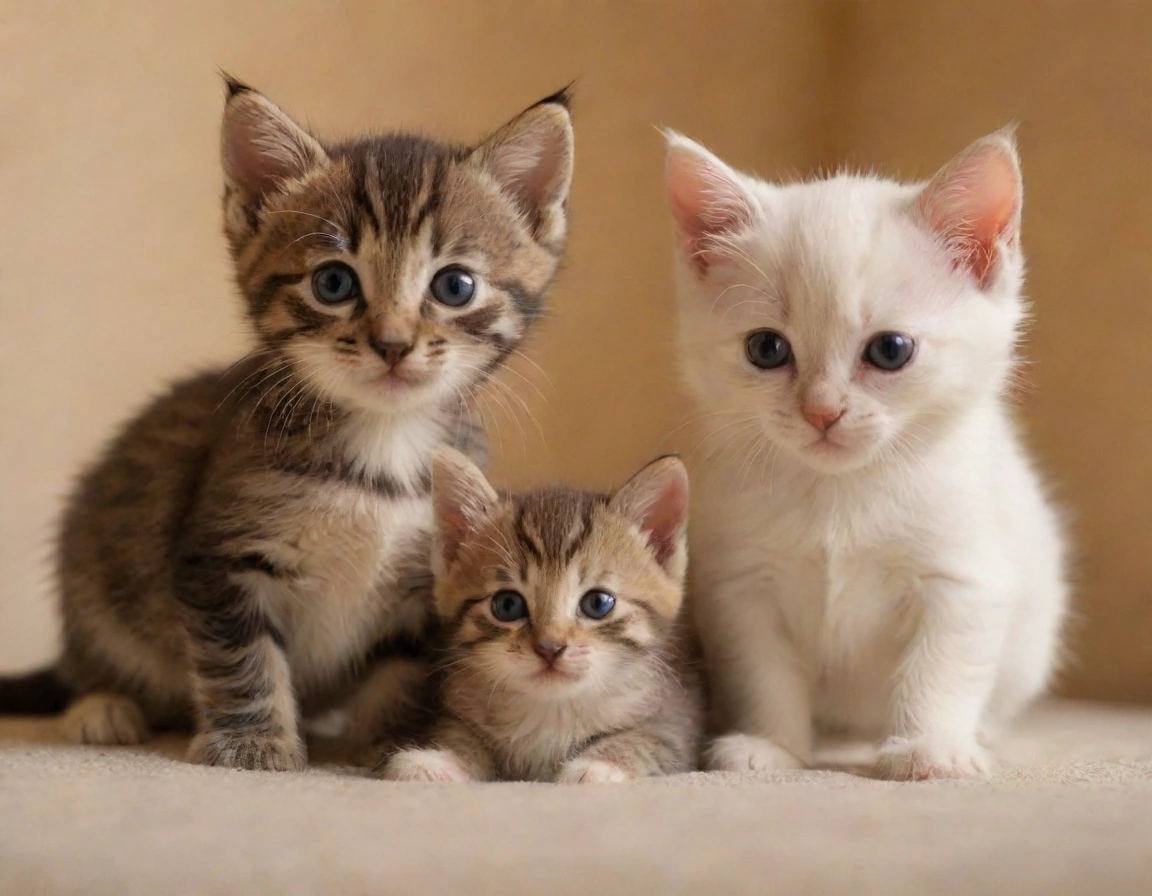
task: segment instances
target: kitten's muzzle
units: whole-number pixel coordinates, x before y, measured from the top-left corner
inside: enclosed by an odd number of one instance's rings
[[[563,654],[568,645],[560,645],[550,641],[542,640],[538,641],[534,641],[532,645],[534,652],[550,665],[554,664],[557,659]]]
[[[385,362],[390,368],[394,368],[406,357],[410,354],[415,346],[413,342],[401,339],[382,339],[370,334],[368,341],[370,346]]]
[[[826,432],[844,416],[846,408],[838,408],[802,406],[801,413],[808,423],[821,432]]]

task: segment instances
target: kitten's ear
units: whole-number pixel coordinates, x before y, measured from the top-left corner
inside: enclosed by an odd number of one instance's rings
[[[685,466],[677,456],[665,456],[650,463],[635,475],[612,496],[610,506],[619,513],[635,522],[646,535],[659,563],[675,578],[682,578],[686,564],[685,546],[688,510],[689,481]]]
[[[567,204],[574,162],[574,136],[571,122],[569,87],[534,104],[501,128],[474,151],[473,157],[495,180],[504,192],[511,196],[529,221],[537,240],[546,245],[558,245],[566,235]]]
[[[675,131],[664,131],[667,146],[666,165],[666,186],[679,249],[687,261],[703,276],[714,264],[727,258],[723,250],[725,241],[750,227],[755,219],[755,204],[741,175],[699,144]]]
[[[246,207],[257,208],[268,194],[286,181],[299,176],[328,159],[322,145],[262,94],[225,74],[227,96],[221,132],[221,158],[227,186],[239,193]]]
[[[925,226],[942,239],[954,256],[957,267],[966,269],[982,287],[988,286],[997,271],[1002,252],[1018,244],[1022,204],[1022,181],[1013,127],[1008,127],[976,141],[943,167],[922,190],[914,202],[913,215]]]
[[[459,451],[442,446],[435,451],[432,470],[432,501],[436,527],[439,559],[446,563],[452,562],[458,554],[461,546],[491,514],[498,502],[498,496],[480,469]]]

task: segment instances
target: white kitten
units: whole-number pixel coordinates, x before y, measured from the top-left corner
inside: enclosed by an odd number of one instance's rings
[[[686,381],[697,399],[712,457],[700,473],[693,541],[696,614],[713,678],[721,736],[705,757],[712,769],[798,768],[811,762],[814,728],[884,737],[877,772],[891,778],[973,776],[991,767],[986,746],[1002,725],[1045,688],[1054,664],[1066,603],[1063,537],[1013,425],[1006,400],[1024,308],[1019,233],[1022,185],[1013,135],[1004,130],[977,141],[923,185],[904,185],[876,177],[842,175],[808,184],[773,185],[742,175],[682,135],[668,134],[667,184],[677,233],[681,355]]]

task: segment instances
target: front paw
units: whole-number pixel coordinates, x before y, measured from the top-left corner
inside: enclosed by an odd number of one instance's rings
[[[245,770],[286,771],[301,771],[306,765],[306,747],[300,738],[274,737],[259,734],[222,731],[208,731],[196,734],[189,748],[188,760],[192,763]]]
[[[107,745],[133,745],[143,743],[149,739],[149,730],[139,706],[127,697],[102,693],[93,693],[81,698],[70,706],[61,718],[61,733],[66,740],[76,743]]]
[[[605,760],[594,758],[577,758],[565,763],[557,779],[558,783],[575,784],[589,784],[622,783],[630,779],[629,773],[622,767],[616,764]]]
[[[405,749],[395,753],[380,767],[377,773],[386,780],[400,781],[465,782],[473,779],[451,751],[440,749]]]
[[[713,771],[764,772],[804,769],[807,765],[795,755],[767,739],[743,734],[732,734],[715,739],[703,752],[701,763],[704,769]]]
[[[919,781],[937,779],[955,779],[980,777],[989,773],[996,766],[993,759],[974,737],[921,738],[915,739],[890,737],[881,748],[875,768],[875,777],[904,781]]]

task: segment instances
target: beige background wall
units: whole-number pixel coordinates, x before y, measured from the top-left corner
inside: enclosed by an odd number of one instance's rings
[[[1152,554],[1143,544],[1152,516],[1152,470],[1148,458],[1152,292],[1152,5],[1114,0],[1026,4],[932,3],[598,2],[269,2],[29,4],[0,13],[0,667],[17,669],[52,656],[54,636],[47,564],[51,525],[70,476],[128,412],[172,375],[236,357],[246,344],[219,234],[216,138],[221,96],[215,65],[252,82],[325,135],[399,126],[470,139],[577,75],[577,170],[569,264],[552,297],[552,316],[529,351],[548,376],[525,364],[506,382],[517,387],[531,413],[491,409],[502,447],[496,473],[512,484],[561,474],[582,484],[606,485],[655,452],[678,445],[668,437],[685,416],[672,376],[669,237],[662,197],[660,123],[684,129],[733,162],[771,177],[844,161],[924,176],[968,140],[1013,118],[1020,120],[1027,193],[1026,228],[1038,317],[1024,408],[1044,459],[1077,517],[1083,624],[1069,689],[1099,696],[1152,699]]]

